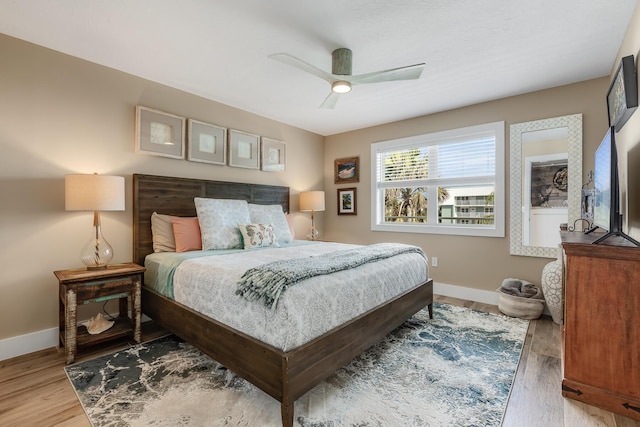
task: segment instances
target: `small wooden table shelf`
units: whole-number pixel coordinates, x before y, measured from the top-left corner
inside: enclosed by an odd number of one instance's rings
[[[59,279],[59,345],[65,348],[65,360],[67,364],[73,363],[79,347],[85,346],[127,336],[132,336],[135,342],[139,343],[141,339],[140,321],[141,317],[141,290],[142,278],[145,268],[135,263],[128,263],[109,266],[102,270],[75,269],[55,271],[54,275]],[[99,334],[92,335],[88,333],[86,327],[77,325],[77,305],[108,301],[113,299],[119,299],[119,316],[111,328]]]

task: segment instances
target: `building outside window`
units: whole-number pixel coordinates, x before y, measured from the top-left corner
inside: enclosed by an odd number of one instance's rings
[[[453,188],[448,191],[449,197],[440,204],[440,211],[439,222],[450,224],[493,224],[495,219],[494,216],[494,198],[493,193],[494,189],[491,185],[486,187],[464,188]],[[444,208],[451,215],[446,216],[442,213]],[[460,192],[465,195],[459,196],[455,194]]]

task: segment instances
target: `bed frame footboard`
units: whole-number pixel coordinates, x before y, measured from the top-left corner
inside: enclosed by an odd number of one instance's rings
[[[142,311],[161,326],[194,346],[238,375],[250,382],[281,403],[282,423],[284,427],[293,427],[295,401],[316,385],[376,343],[426,305],[432,318],[433,283],[430,279],[424,283],[297,348],[285,352],[262,342],[146,288],[143,288]]]

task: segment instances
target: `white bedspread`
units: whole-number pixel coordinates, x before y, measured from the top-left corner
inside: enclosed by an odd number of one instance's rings
[[[295,348],[319,336],[345,322],[426,281],[428,276],[427,264],[422,256],[416,253],[404,254],[365,265],[346,271],[310,278],[290,287],[282,296],[275,310],[268,309],[262,303],[248,300],[235,294],[238,280],[246,270],[264,263],[287,258],[307,257],[317,254],[345,249],[356,246],[336,243],[318,243],[306,245],[249,251],[233,254],[195,258],[184,261],[176,269],[173,282],[175,300],[259,340],[285,351]]]

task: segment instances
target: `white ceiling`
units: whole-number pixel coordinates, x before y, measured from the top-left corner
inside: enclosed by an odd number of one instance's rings
[[[638,0],[179,0],[0,0],[0,32],[323,135],[400,120],[514,95],[609,75]],[[268,58],[269,53],[286,52],[327,71],[331,72],[331,52],[340,46],[353,50],[353,75],[424,62],[426,66],[419,80],[360,85],[341,97],[334,111],[318,108],[330,90],[325,81]]]

